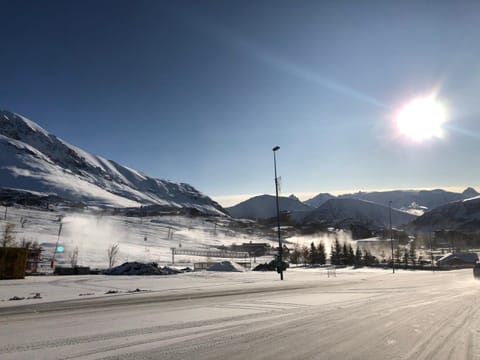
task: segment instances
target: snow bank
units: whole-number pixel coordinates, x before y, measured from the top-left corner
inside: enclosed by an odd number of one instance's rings
[[[224,261],[210,266],[207,270],[208,271],[229,272],[244,272],[245,270],[242,266],[234,262],[230,261]]]
[[[109,275],[168,275],[177,274],[182,272],[175,269],[167,267],[162,268],[158,268],[156,264],[152,263],[147,264],[138,262],[127,262],[123,264],[108,270],[103,273]]]

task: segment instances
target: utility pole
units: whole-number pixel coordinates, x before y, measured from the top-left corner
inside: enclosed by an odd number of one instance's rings
[[[392,269],[394,275],[395,273],[395,266],[394,249],[393,242],[392,223],[392,218],[391,209],[392,201],[389,201],[389,213],[390,231],[390,237],[391,247],[392,265]]]
[[[431,253],[431,266],[433,274],[435,272],[434,263],[433,246],[433,237],[431,233],[430,232],[430,237]]]
[[[275,178],[276,200],[277,223],[278,240],[278,244],[279,250],[278,257],[277,270],[280,274],[280,279],[283,280],[283,251],[281,239],[280,220],[279,202],[278,185],[278,180],[276,166],[276,151],[280,149],[280,147],[279,146],[275,146],[272,150],[273,151],[274,159],[274,170]]]
[[[58,234],[57,239],[55,246],[54,253],[51,260],[51,268],[53,269],[55,265],[55,255],[57,254],[58,250],[59,241],[62,229],[62,219],[60,219]]]

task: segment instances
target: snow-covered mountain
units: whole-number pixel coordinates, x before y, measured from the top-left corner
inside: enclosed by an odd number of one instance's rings
[[[398,209],[418,209],[430,210],[448,203],[469,198],[480,195],[472,188],[467,188],[461,193],[450,192],[441,189],[429,190],[400,190],[377,192],[361,192],[350,194],[340,195],[339,198],[349,198],[369,201],[388,206],[389,202],[392,201],[392,207]]]
[[[304,203],[312,207],[317,208],[329,200],[332,199],[336,198],[335,196],[328,193],[321,193],[310,199],[305,201]]]
[[[276,216],[276,201],[275,196],[267,195],[261,195],[249,199],[238,204],[232,207],[226,208],[229,214],[236,218],[264,219],[271,218]],[[296,198],[291,196],[292,197],[279,197],[279,203],[280,211],[285,212],[308,212],[312,210],[312,208],[304,204]]]
[[[298,223],[320,223],[341,228],[348,228],[353,224],[363,225],[372,229],[377,228],[384,228],[389,226],[389,221],[390,211],[389,207],[371,202],[355,199],[345,199],[331,198],[317,208],[311,207],[304,204],[294,197],[280,197],[279,202],[280,212],[290,212],[290,219]],[[249,199],[232,207],[226,209],[233,217],[240,218],[262,219],[271,218],[276,216],[276,211],[275,196],[267,195],[261,195]],[[392,225],[395,226],[406,224],[416,218],[416,216],[393,208],[391,209],[392,221]]]
[[[363,200],[380,204],[388,207],[390,201],[392,208],[404,210],[416,215],[421,215],[425,212],[445,204],[474,197],[480,195],[475,189],[469,187],[461,193],[450,192],[441,189],[431,190],[398,190],[388,191],[366,192],[360,192],[349,194],[343,194],[336,197],[327,193],[321,193],[304,203],[317,208],[327,201],[333,198],[346,199],[354,199]]]
[[[89,205],[116,207],[134,207],[154,204],[177,208],[191,208],[207,213],[224,214],[224,208],[188,184],[156,179],[112,161],[91,154],[64,141],[49,133],[32,121],[20,115],[7,111],[0,111],[0,187],[31,191],[43,194],[53,194],[71,201],[79,201]]]
[[[312,211],[304,220],[304,222],[320,222],[329,225],[341,228],[348,228],[351,224],[363,225],[371,229],[376,228],[380,229],[390,226],[390,211],[389,207],[371,202],[355,199],[330,199],[318,208]],[[391,208],[391,213],[392,225],[395,226],[406,224],[415,219],[414,215]]]
[[[477,231],[480,229],[480,196],[470,199],[458,201],[441,206],[434,209],[413,221],[409,226],[409,230],[416,232],[429,232],[443,230],[447,230],[468,231],[466,232]]]

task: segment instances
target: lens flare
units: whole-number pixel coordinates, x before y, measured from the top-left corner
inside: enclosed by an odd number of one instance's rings
[[[443,135],[443,130],[442,126],[446,119],[446,115],[444,107],[439,103],[436,100],[432,95],[428,97],[420,97],[413,100],[404,106],[399,112],[396,118],[396,124],[398,129],[401,134],[417,142],[422,142],[422,141],[434,138],[441,138]]]

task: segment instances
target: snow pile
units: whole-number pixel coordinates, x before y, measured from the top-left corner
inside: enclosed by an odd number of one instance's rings
[[[230,261],[222,261],[222,262],[212,265],[206,270],[208,271],[229,272],[244,272],[245,270],[242,266],[234,262]]]
[[[168,275],[177,274],[181,272],[170,267],[159,268],[155,263],[151,263],[147,264],[138,262],[127,262],[123,264],[108,270],[103,273],[109,275]]]

